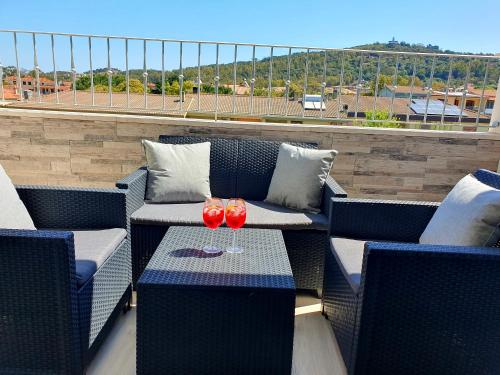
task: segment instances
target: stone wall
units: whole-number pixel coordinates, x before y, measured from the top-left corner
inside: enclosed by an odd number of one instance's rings
[[[134,170],[144,162],[140,139],[156,140],[160,134],[203,134],[287,140],[302,140],[319,142],[321,148],[334,148],[340,152],[331,173],[352,197],[363,197],[420,200],[440,200],[463,175],[478,168],[498,170],[500,154],[500,133],[439,132],[435,131],[324,126],[291,125],[195,120],[171,118],[107,114],[93,114],[13,109],[0,109],[0,161],[15,183],[22,184],[72,185],[106,187],[113,186],[116,180]]]

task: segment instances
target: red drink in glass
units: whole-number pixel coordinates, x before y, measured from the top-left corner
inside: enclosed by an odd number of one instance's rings
[[[235,230],[241,228],[244,224],[246,220],[246,209],[244,206],[228,205],[226,208],[226,222],[229,227]]]
[[[239,199],[231,198],[227,204],[225,213],[227,226],[233,229],[233,237],[232,246],[225,250],[229,253],[240,253],[244,250],[240,247],[236,246],[236,231],[243,226],[246,220],[246,207],[244,199]]]
[[[224,218],[224,208],[216,205],[209,205],[204,207],[203,212],[203,219],[205,226],[209,228],[214,230],[219,227],[222,223]]]
[[[202,216],[205,226],[212,230],[211,236],[210,245],[204,246],[202,250],[207,253],[213,254],[221,252],[221,249],[213,245],[214,232],[222,223],[224,219],[224,206],[222,200],[218,198],[207,198],[203,207]]]

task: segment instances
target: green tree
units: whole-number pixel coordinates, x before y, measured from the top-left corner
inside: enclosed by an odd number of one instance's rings
[[[179,95],[180,86],[178,81],[173,81],[170,86],[169,90],[169,94],[172,95]]]
[[[265,88],[256,87],[255,89],[254,87],[254,91],[253,95],[256,96],[268,96],[268,90],[269,89]]]
[[[183,91],[186,93],[192,93],[193,88],[194,86],[194,82],[191,80],[185,80],[183,83]]]
[[[108,87],[107,85],[97,84],[99,85],[95,85],[94,88],[95,92],[108,92],[109,90],[108,91]]]
[[[291,82],[289,86],[289,97],[294,97],[297,99],[302,98],[303,94],[303,86],[300,86],[299,84],[292,82]]]
[[[396,117],[392,116],[393,117],[389,116],[389,112],[384,110],[376,110],[375,112],[371,111],[366,111],[365,114],[367,121],[361,123],[362,126],[371,127],[399,128],[405,127],[400,123],[398,122]]]
[[[129,89],[131,93],[138,93],[143,94],[144,92],[144,86],[142,82],[140,80],[136,79],[130,79],[129,84]]]
[[[91,84],[90,77],[86,75],[82,75],[84,76],[80,76],[76,81],[76,86],[75,84],[76,90],[87,90],[90,88]]]

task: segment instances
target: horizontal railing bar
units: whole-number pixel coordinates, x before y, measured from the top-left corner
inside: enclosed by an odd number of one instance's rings
[[[125,39],[143,41],[151,41],[173,43],[181,43],[224,45],[258,47],[262,47],[271,48],[269,47],[288,49],[286,48],[309,50],[341,52],[366,53],[374,54],[395,55],[420,56],[452,57],[457,58],[492,59],[500,60],[500,56],[494,55],[454,54],[423,52],[391,51],[357,49],[355,48],[335,48],[302,46],[298,45],[265,44],[253,43],[232,42],[214,41],[203,41],[183,39],[146,38],[144,37],[117,36],[112,36],[93,34],[81,34],[37,31],[16,30],[6,29],[0,29],[0,33],[14,33],[48,35],[75,37],[113,39]]]

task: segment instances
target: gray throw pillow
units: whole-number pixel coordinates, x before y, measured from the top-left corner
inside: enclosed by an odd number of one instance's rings
[[[0,228],[7,229],[17,229],[36,230],[33,222],[24,204],[19,197],[14,185],[1,165],[0,166]]]
[[[210,171],[210,142],[203,143],[178,145],[152,142],[147,140],[142,141],[145,151],[148,167],[148,173],[146,199],[155,203],[190,202],[200,202],[211,196],[209,179]]]
[[[308,149],[294,146],[287,144],[281,144],[276,165],[265,201],[298,210],[317,213],[321,204],[322,192],[323,187],[331,169],[337,151],[333,150],[324,150]]]
[[[500,191],[481,182],[471,175],[467,175],[458,182],[439,206],[420,238],[420,244],[450,245],[463,246],[492,246],[498,241],[500,234]]]

